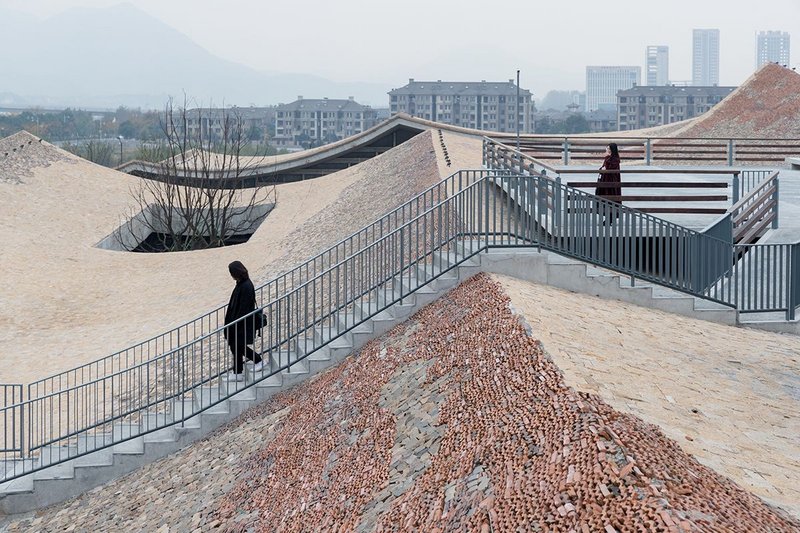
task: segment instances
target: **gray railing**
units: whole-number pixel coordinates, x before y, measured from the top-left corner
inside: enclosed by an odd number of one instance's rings
[[[507,175],[489,171],[459,172],[447,181],[453,189],[426,205],[426,193],[406,204],[415,206],[383,229],[351,244],[323,265],[312,264],[291,282],[280,285],[274,293],[261,292],[261,309],[228,325],[202,321],[192,339],[171,346],[145,360],[73,383],[0,409],[5,420],[14,419],[12,434],[25,438],[18,450],[3,453],[7,480],[184,421],[240,391],[244,385],[224,378],[233,361],[227,345],[237,344],[258,312],[267,315],[266,325],[253,346],[265,359],[265,369],[255,376],[260,381],[286,371],[362,323],[487,248],[540,247],[671,288],[748,312],[784,311],[788,319],[794,317],[800,286],[800,245],[761,246],[758,253],[709,236],[570,187],[540,175]]]
[[[23,401],[23,386],[20,384],[0,384],[0,400],[3,410],[0,422],[0,453],[21,453],[24,444],[21,432],[19,431],[23,424],[23,418],[24,414],[21,408],[16,407],[19,403]]]
[[[432,205],[437,204],[460,189],[467,181],[475,179],[475,171],[464,171],[455,174],[430,187],[409,201],[404,203],[384,216],[296,267],[256,288],[257,301],[264,304],[300,284],[304,283],[329,267],[373,242],[388,232],[398,227]],[[30,383],[28,387],[28,398],[32,399],[45,396],[63,389],[90,382],[150,360],[158,354],[166,353],[188,343],[207,331],[219,328],[224,322],[224,304],[208,312],[167,331],[100,359]]]
[[[732,219],[733,242],[750,244],[765,234],[771,228],[777,228],[778,220],[779,192],[779,172],[768,173],[764,172],[757,176],[742,198],[729,209]]]
[[[237,325],[254,320],[252,314],[228,325],[213,324],[189,341],[147,359],[99,376],[84,375],[81,382],[50,391],[5,409],[20,409],[28,415],[22,433],[26,439],[23,453],[6,456],[8,479],[183,421],[196,414],[195,410],[184,410],[187,400],[208,407],[226,399],[241,388],[236,382],[225,382],[223,376],[232,364],[227,345],[243,333]],[[478,175],[472,171],[454,175],[453,183],[459,183],[461,190],[432,206],[422,207],[405,221],[390,227],[367,244],[347,250],[339,259],[268,300],[262,300],[262,311],[267,317],[267,325],[254,345],[268,360],[261,379],[265,379],[291,367],[317,349],[340,337],[368,317],[398,301],[451,267],[448,260],[434,256],[434,252],[445,252],[462,233],[461,215],[481,221],[481,216],[468,216],[468,200],[478,210],[484,189],[469,183]]]
[[[733,166],[739,164],[770,164],[783,163],[787,157],[800,155],[800,139],[762,138],[718,138],[630,137],[621,132],[616,136],[599,136],[583,137],[528,135],[521,137],[519,144],[521,151],[540,161],[557,161],[565,165],[575,162],[585,162],[602,160],[606,146],[610,141],[618,144],[622,161],[641,161],[645,166],[657,163],[668,164],[704,164]],[[494,136],[494,140],[507,146],[517,141],[511,136]]]
[[[622,195],[604,198],[628,204],[634,203],[637,210],[648,213],[673,214],[730,215],[733,221],[733,242],[751,243],[762,236],[771,227],[777,227],[778,199],[778,172],[769,170],[719,169],[703,169],[684,167],[680,169],[623,169],[616,171],[556,168],[511,147],[486,137],[483,141],[483,163],[486,168],[528,175],[538,174],[550,177],[558,183],[593,192],[598,185],[596,178],[597,174],[617,173],[621,176],[628,174],[638,175],[635,181],[604,182],[603,187],[620,187]],[[647,195],[639,191],[635,194],[625,193],[631,189],[651,192]],[[581,175],[593,176],[593,181],[580,180]],[[714,176],[724,176],[724,179],[707,179]]]
[[[728,285],[734,285],[735,297],[735,306],[740,313],[768,313],[783,312],[787,320],[794,320],[800,301],[800,242],[791,244],[739,244],[734,246],[734,255],[737,259],[729,276]]]

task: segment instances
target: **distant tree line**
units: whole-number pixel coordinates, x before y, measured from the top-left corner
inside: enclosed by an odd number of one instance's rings
[[[562,120],[544,116],[536,120],[535,127],[535,132],[545,134],[571,134],[586,133],[590,131],[590,127],[586,117],[577,113],[568,116]]]
[[[115,137],[121,135],[127,139],[156,140],[161,137],[160,114],[155,111],[146,111],[121,107],[112,112],[98,112],[67,108],[61,111],[28,110],[18,114],[0,116],[0,138],[22,130],[26,130],[49,142],[74,141]]]
[[[120,107],[115,111],[102,112],[81,110],[68,108],[62,111],[51,111],[34,109],[11,115],[0,115],[0,139],[24,129],[49,142],[59,144],[62,148],[83,158],[98,164],[112,167],[131,159],[153,162],[160,162],[169,152],[167,145],[169,140],[165,138],[163,112]],[[242,139],[253,142],[239,146],[239,156],[275,155],[286,151],[256,141],[263,138],[264,132],[254,127],[244,132]],[[123,147],[124,154],[120,155],[120,147],[116,140],[118,136],[139,142],[134,143],[126,142]],[[222,139],[215,139],[210,148],[223,150],[225,143]]]

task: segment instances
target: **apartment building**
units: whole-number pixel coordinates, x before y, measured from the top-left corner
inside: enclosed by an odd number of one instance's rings
[[[617,103],[616,96],[618,92],[641,84],[641,67],[637,66],[586,66],[586,111],[590,112],[602,109],[614,110]]]
[[[658,126],[692,118],[706,112],[732,92],[736,87],[722,87],[714,86],[702,87],[694,86],[688,87],[666,86],[659,87],[639,86],[630,89],[619,91],[617,95],[617,104],[618,114],[617,123],[619,131],[639,129]]]
[[[235,135],[236,122],[241,121],[243,135],[251,140],[258,141],[267,141],[275,115],[275,106],[263,107],[241,107],[233,106],[228,108],[199,108],[187,109],[185,115],[186,128],[189,138],[200,138],[212,140],[221,139],[226,129],[226,119],[229,135]]]
[[[439,80],[434,82],[410,80],[407,85],[389,92],[391,114],[404,113],[420,118],[466,128],[499,132],[516,132],[518,121],[520,133],[533,133],[533,116],[534,106],[531,91],[517,87],[513,80],[506,82],[452,82]],[[518,120],[514,121],[518,110]],[[519,106],[517,99],[519,93]]]
[[[336,141],[362,132],[376,125],[377,121],[376,111],[369,106],[360,104],[351,97],[347,99],[305,99],[301,96],[294,102],[277,106],[275,114],[275,135],[272,143],[280,147],[293,147],[306,148]]]

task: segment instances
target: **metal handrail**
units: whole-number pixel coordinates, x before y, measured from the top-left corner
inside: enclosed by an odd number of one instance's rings
[[[526,152],[535,152],[543,159],[561,159],[564,165],[568,165],[573,159],[586,160],[602,159],[602,154],[605,144],[610,141],[616,142],[620,148],[622,159],[644,160],[647,166],[655,159],[677,163],[689,161],[714,163],[725,162],[729,166],[733,166],[736,162],[781,161],[788,157],[800,154],[800,139],[758,138],[643,137],[628,137],[621,133],[617,136],[602,136],[528,135],[520,138],[519,143]],[[495,135],[488,140],[506,146],[502,140],[511,141],[510,136]]]
[[[771,228],[777,228],[778,223],[779,189],[779,172],[774,172],[766,179],[756,185],[738,202],[728,210],[731,216],[734,241],[738,243],[749,244],[760,238]]]
[[[594,134],[590,136],[575,136],[552,134],[524,134],[520,136],[521,141],[556,140],[573,140],[590,142],[596,140],[618,140],[622,143],[629,141],[658,140],[681,141],[757,141],[780,142],[792,142],[800,144],[800,138],[754,137],[676,137],[654,136],[630,136],[625,134],[628,132],[620,131],[618,135],[614,136],[605,136]],[[500,139],[514,140],[516,138],[515,134],[493,134],[491,140]]]
[[[758,170],[690,168],[672,169],[640,169],[624,168],[617,170],[601,170],[578,168],[557,168],[548,166],[528,153],[520,152],[489,137],[483,137],[483,163],[486,168],[537,174],[545,174],[559,182],[563,175],[597,174],[664,174],[731,175],[730,184],[726,181],[700,182],[675,182],[674,189],[730,188],[731,198],[718,194],[710,194],[697,195],[682,193],[669,196],[659,195],[615,196],[609,199],[617,201],[652,202],[683,202],[730,202],[735,204],[753,188],[763,181],[771,171]],[[640,210],[653,213],[690,213],[726,215],[727,211],[725,207],[652,207],[639,206]],[[634,185],[638,188],[666,188],[671,182],[638,182]],[[595,182],[586,182],[579,181],[566,183],[574,187],[594,188],[599,185]],[[634,187],[633,182],[619,183],[619,187]],[[510,158],[503,155],[498,158],[498,154],[515,153],[514,157]],[[602,187],[613,187],[617,183],[605,183]]]
[[[202,386],[219,381],[231,362],[223,333],[238,335],[235,325],[252,319],[256,312],[265,312],[270,320],[258,343],[261,352],[268,356],[269,370],[259,379],[265,379],[291,367],[327,344],[487,247],[537,246],[643,279],[749,312],[780,309],[793,314],[800,297],[800,245],[768,245],[755,254],[775,263],[781,279],[761,286],[755,274],[761,264],[736,254],[745,249],[570,187],[539,175],[515,176],[485,171],[455,192],[399,224],[267,302],[265,306],[230,324],[203,331],[191,340],[134,365],[3,409],[4,415],[20,413],[20,423],[13,426],[25,455],[55,445],[60,453],[51,465],[184,421],[200,412],[191,408],[187,414],[183,401],[203,397]],[[28,457],[20,463],[14,461],[8,480],[44,467]],[[113,423],[126,420],[139,423],[137,433],[106,433]],[[64,448],[80,438],[102,439],[100,444],[90,448]],[[234,387],[203,403],[203,410],[228,398],[241,389]],[[455,245],[458,257],[445,263],[441,252],[450,252]]]
[[[310,265],[322,264],[326,255],[330,262],[331,255],[356,240],[364,235],[365,242],[359,246],[366,245],[366,234],[373,233],[387,225],[400,214],[415,207],[419,208],[420,200],[425,201],[429,195],[432,202],[441,201],[442,197],[456,190],[460,185],[459,180],[470,179],[470,171],[460,171],[429,187],[410,200],[404,203],[372,223],[365,226],[355,233],[341,240],[293,269],[278,276],[256,287],[256,291],[261,295],[272,287],[286,286],[287,280],[301,277],[304,270],[308,271]],[[37,380],[28,385],[28,396],[32,398],[40,396],[40,389],[49,384],[54,387],[57,380],[60,386],[62,381],[69,387],[69,377],[76,379],[76,374],[90,368],[95,369],[101,365],[105,368],[106,364],[110,362],[113,370],[113,361],[131,351],[135,351],[153,343],[157,344],[167,338],[176,337],[179,345],[186,343],[189,339],[180,340],[180,332],[198,325],[202,328],[204,321],[208,321],[225,308],[227,304],[223,304],[203,314],[162,333],[101,358]]]
[[[21,404],[29,411],[35,411],[38,406],[47,404],[50,400],[59,399],[65,395],[77,395],[98,385],[112,384],[117,380],[122,382],[122,377],[127,377],[143,369],[149,370],[153,366],[180,356],[193,346],[201,345],[207,340],[219,335],[225,330],[231,328],[235,331],[235,324],[246,321],[260,309],[225,326],[200,336],[187,345],[180,346],[149,360],[101,377],[96,378],[60,391],[52,392],[40,397],[28,399]],[[33,450],[57,443],[63,440],[106,425],[111,422],[142,410],[141,404],[123,413],[115,411],[112,404],[110,416],[82,427],[61,433],[56,436],[34,444],[30,435],[28,439],[29,449]],[[355,257],[364,255],[370,249],[375,250],[398,234],[402,234],[428,217],[444,204],[454,202],[453,196],[434,207],[429,209],[371,244],[366,248],[340,262],[339,266],[353,261]],[[199,383],[205,383],[210,379],[204,376],[200,381],[185,383],[182,389],[173,391],[154,400],[149,397],[144,406],[149,407],[167,402],[197,387]],[[284,302],[290,301],[293,296],[303,291],[308,285],[294,288],[294,289],[269,303],[265,308],[278,307]],[[288,338],[279,340],[273,347],[282,345],[308,329],[309,325],[303,325],[296,331],[290,333]],[[328,314],[314,319],[311,323],[316,323],[337,312],[344,307],[336,305]],[[316,275],[315,280],[323,279],[335,270],[330,268]],[[394,272],[394,276],[401,275],[409,266],[405,264],[400,264],[399,269]],[[463,188],[456,196],[465,196],[474,185]],[[274,374],[288,367],[288,365],[279,365],[270,375]],[[169,424],[155,425],[154,430]],[[391,305],[392,302],[386,302],[385,306]],[[421,257],[427,257],[431,251]],[[68,456],[73,459],[76,454]],[[112,438],[113,443],[118,442]],[[353,324],[349,329],[357,325]]]

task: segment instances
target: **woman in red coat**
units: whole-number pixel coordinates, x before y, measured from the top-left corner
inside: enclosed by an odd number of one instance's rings
[[[610,143],[607,147],[604,160],[600,170],[620,170],[620,159],[617,143]],[[620,203],[618,199],[607,198],[610,197],[617,197],[622,195],[621,186],[615,186],[605,187],[598,185],[596,189],[596,195]],[[601,173],[597,183],[617,183],[621,182],[621,176],[619,172]]]

